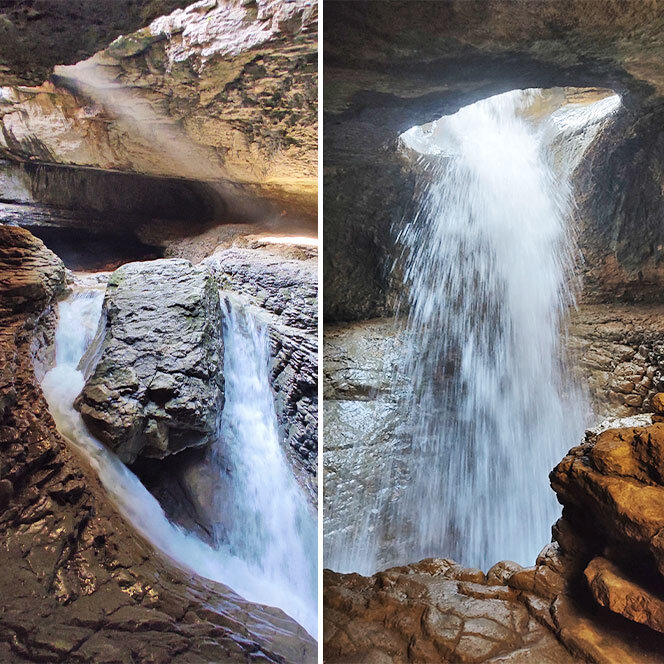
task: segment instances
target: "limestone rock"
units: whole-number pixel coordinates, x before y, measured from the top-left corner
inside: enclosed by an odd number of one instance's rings
[[[664,632],[664,598],[658,596],[643,587],[636,582],[625,577],[616,565],[601,557],[597,557],[592,560],[584,572],[594,598],[600,605],[633,621],[644,624],[651,628],[660,632]]]
[[[658,634],[633,623],[629,623],[620,617],[612,614],[604,615],[599,612],[596,606],[589,607],[566,596],[557,598],[551,609],[555,629],[560,639],[575,655],[574,661],[593,662],[600,664],[661,664],[664,642]]]
[[[129,263],[117,270],[109,280],[104,301],[103,315],[105,328],[98,361],[75,405],[92,431],[127,463],[133,463],[139,456],[161,458],[188,447],[205,446],[214,438],[218,416],[223,405],[223,344],[221,334],[221,312],[216,284],[210,272],[204,266],[195,267],[182,259],[164,259],[143,263]]]
[[[390,569],[367,578],[354,574],[342,575],[326,570],[324,574],[324,649],[326,663],[375,662],[383,664],[409,662],[504,662],[535,661],[548,664],[561,664],[576,661],[556,639],[554,635],[531,616],[526,606],[518,600],[516,591],[504,586],[489,585],[475,573],[460,580],[459,566],[444,560],[426,560],[416,564]]]
[[[285,436],[286,452],[294,467],[297,476],[313,503],[317,504],[318,412],[318,376],[317,249],[313,247],[286,246],[267,242],[264,233],[231,240],[228,247],[225,242],[209,257],[201,262],[211,268],[220,288],[238,298],[268,324],[271,349],[271,384],[274,391],[278,419]]]
[[[29,5],[14,2],[4,5],[0,21],[0,30],[2,37],[0,44],[0,85],[34,85],[42,83],[49,75],[54,65],[73,63],[103,48],[119,35],[131,32],[157,16],[189,4],[189,0],[101,0],[97,2],[68,3],[67,11],[54,11],[52,5],[43,1],[34,2]]]
[[[658,414],[664,414],[664,393],[656,393],[651,400],[651,404],[654,410]]]

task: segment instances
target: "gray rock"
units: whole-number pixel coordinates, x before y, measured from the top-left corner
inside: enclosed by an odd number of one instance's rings
[[[88,427],[126,463],[133,463],[139,457],[162,458],[186,448],[208,445],[215,435],[217,418],[223,405],[223,343],[221,333],[221,312],[216,284],[210,272],[203,266],[194,267],[185,259],[166,259],[141,263],[129,263],[117,270],[109,279],[104,302],[105,327],[99,360],[76,403]]]

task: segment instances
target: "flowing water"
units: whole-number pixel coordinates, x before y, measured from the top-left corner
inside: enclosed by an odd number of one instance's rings
[[[453,558],[465,565],[486,569],[499,560],[510,559],[529,566],[550,538],[550,528],[561,510],[548,484],[548,473],[570,447],[581,440],[590,411],[583,390],[569,377],[563,345],[567,313],[574,302],[576,249],[572,216],[571,173],[608,116],[620,105],[616,95],[592,103],[569,105],[537,113],[543,99],[539,91],[514,91],[478,102],[427,126],[412,128],[401,137],[403,147],[415,158],[419,181],[417,212],[401,233],[407,317],[405,352],[399,372],[411,380],[400,406],[403,424],[395,438],[408,441],[405,457],[397,460],[407,479],[392,492],[386,491],[395,476],[386,477],[373,496],[367,496],[367,514],[360,516],[360,536],[348,544],[342,567],[365,573],[431,556]]]
[[[279,607],[315,636],[317,628],[316,545],[315,517],[295,482],[279,444],[278,430],[268,371],[269,356],[266,330],[249,317],[232,309],[227,310],[224,323],[226,404],[221,419],[219,440],[211,455],[219,470],[220,484],[228,478],[227,462],[231,465],[232,505],[223,504],[223,510],[231,510],[235,518],[234,526],[223,538],[219,530],[213,547],[169,521],[160,505],[139,480],[115,455],[89,433],[80,415],[73,407],[74,400],[83,388],[84,376],[78,365],[97,333],[103,301],[103,289],[75,293],[59,305],[59,319],[56,335],[56,363],[43,379],[42,387],[59,432],[87,458],[120,511],[145,538],[180,565],[202,576],[227,585],[247,600]]]

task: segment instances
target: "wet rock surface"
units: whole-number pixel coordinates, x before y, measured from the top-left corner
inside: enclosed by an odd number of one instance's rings
[[[446,559],[428,559],[408,566],[393,568],[367,578],[356,575],[339,575],[329,571],[324,572],[324,645],[326,661],[350,663],[370,662],[378,664],[393,662],[514,662],[571,663],[577,661],[529,611],[527,606],[518,599],[519,592],[504,585],[488,584],[481,570],[467,570]]]
[[[0,258],[3,268],[1,284],[3,297],[0,303],[0,315],[7,316],[13,313],[27,312],[46,309],[58,294],[63,291],[65,283],[65,268],[59,258],[45,248],[43,243],[26,230],[0,225]]]
[[[223,405],[223,343],[221,337],[221,311],[215,282],[208,270],[178,259],[164,259],[155,261],[127,264],[113,273],[107,284],[102,314],[101,347],[90,351],[100,357],[76,404],[90,430],[126,463],[133,463],[139,457],[163,458],[189,447],[206,446],[215,438],[217,419]]]
[[[130,661],[199,664],[212,661],[314,662],[316,645],[304,631],[279,610],[248,603],[226,587],[191,576],[157,554],[120,517],[108,500],[95,475],[58,435],[34,375],[32,354],[36,330],[45,304],[63,291],[63,267],[36,239],[31,243],[24,230],[1,227],[0,300],[5,304],[0,319],[0,520],[3,612],[0,616],[0,660],[8,662],[57,662],[124,663]],[[14,296],[26,283],[43,295],[31,304]]]
[[[596,402],[608,410],[632,416],[627,419],[612,418],[587,434],[586,442],[569,453],[551,474],[552,485],[563,505],[563,517],[553,526],[553,542],[545,547],[533,567],[525,568],[510,562],[499,563],[486,573],[462,571],[452,562],[427,562],[377,574],[370,578],[325,572],[325,657],[338,662],[521,661],[546,661],[550,637],[563,646],[565,652],[550,661],[634,662],[662,662],[661,609],[664,601],[663,550],[661,541],[664,482],[664,400],[659,394],[659,345],[662,317],[658,307],[582,305],[574,316],[569,345],[581,358],[579,369],[588,379]],[[398,464],[392,464],[389,456],[408,446],[391,419],[400,393],[394,382],[402,330],[392,319],[377,320],[326,326],[324,378],[326,445],[324,460],[326,478],[325,527],[327,552],[331,552],[343,529],[355,527],[357,503],[374,473],[391,473],[391,488],[396,495],[407,478],[398,474]],[[435,645],[440,640],[460,636],[459,625],[476,614],[467,614],[468,601],[456,587],[460,573],[477,584],[486,584],[503,597],[505,610],[517,617],[525,610],[548,634],[540,641],[527,631],[502,635],[491,644],[502,651],[500,655],[482,649],[454,652],[454,638],[435,656],[417,648],[421,640]],[[440,624],[440,635],[424,633],[423,616],[437,608],[442,596],[457,613]],[[638,393],[642,400],[635,406],[611,400],[609,395],[628,368],[636,376],[624,397]],[[436,577],[426,579],[426,593],[422,588],[421,573]],[[533,637],[521,650],[517,642]],[[652,409],[656,414],[634,415]]]
[[[377,319],[360,323],[326,326],[324,334],[324,466],[324,549],[326,559],[343,560],[345,543],[361,536],[362,523],[357,520],[367,502],[382,484],[381,478],[390,477],[389,485],[394,495],[399,495],[408,481],[407,469],[397,461],[405,457],[408,441],[400,436],[398,402],[400,390],[393,382],[402,387],[404,378],[397,375],[397,367],[402,349],[401,326],[392,319]],[[382,539],[386,544],[383,560],[377,560],[378,567],[391,557],[388,542],[393,541],[394,535],[384,531]],[[378,516],[376,528],[386,521]]]

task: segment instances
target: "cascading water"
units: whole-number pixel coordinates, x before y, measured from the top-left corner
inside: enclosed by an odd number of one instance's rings
[[[581,438],[590,413],[584,393],[568,376],[562,342],[567,312],[573,303],[574,264],[577,258],[571,218],[571,174],[604,121],[620,104],[615,94],[592,104],[562,106],[543,115],[533,110],[543,101],[539,91],[514,91],[478,102],[429,125],[408,130],[402,137],[404,147],[416,153],[420,184],[417,214],[401,233],[406,296],[403,306],[408,312],[401,374],[410,378],[410,387],[402,400],[403,426],[395,437],[409,441],[406,455],[394,462],[407,469],[405,482],[393,493],[394,477],[385,477],[374,496],[367,496],[368,508],[356,539],[348,544],[340,568],[369,573],[391,564],[401,564],[431,556],[449,556],[466,565],[485,568],[504,558],[532,565],[538,552],[550,539],[550,529],[560,510],[548,483],[548,473],[565,452]]]
[[[75,293],[59,305],[59,319],[56,335],[56,364],[43,378],[42,387],[59,432],[89,460],[118,509],[147,540],[179,564],[203,577],[225,584],[250,601],[279,607],[315,636],[317,628],[316,543],[315,520],[289,471],[279,442],[276,418],[269,382],[266,332],[248,317],[228,309],[224,327],[226,403],[221,419],[220,438],[211,457],[221,464],[221,449],[230,449],[232,488],[232,505],[224,504],[223,509],[232,511],[236,522],[224,538],[218,530],[216,546],[212,547],[169,521],[160,505],[139,480],[110,450],[90,435],[80,415],[73,407],[74,400],[84,386],[84,376],[78,365],[97,333],[104,293],[102,289]],[[219,468],[221,482],[227,471],[224,463]]]
[[[296,482],[280,444],[277,421],[269,378],[270,353],[267,328],[226,300],[224,322],[224,356],[225,404],[221,420],[221,432],[213,453],[219,466],[230,464],[234,498],[230,510],[231,528],[215,530],[215,539],[219,547],[227,546],[232,554],[259,567],[267,578],[287,582],[292,592],[308,600],[311,607],[316,607],[317,559],[317,530],[315,518],[310,511],[303,493]],[[228,505],[220,505],[220,510],[229,510]]]

